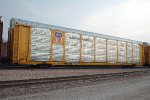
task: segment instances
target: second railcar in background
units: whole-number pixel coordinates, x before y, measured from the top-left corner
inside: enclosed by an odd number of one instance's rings
[[[1,58],[3,58],[7,59],[7,43],[2,43],[1,46]]]
[[[3,28],[3,21],[1,19],[1,15],[0,17],[0,60],[1,58],[1,50],[2,44],[2,40]]]
[[[148,43],[144,43],[144,66],[150,67],[150,45]]]
[[[13,64],[23,64],[36,65],[40,64],[59,65],[99,65],[108,66],[112,65],[121,66],[119,65],[126,66],[143,66],[144,64],[144,47],[142,42],[130,40],[101,34],[83,31],[67,28],[39,23],[35,22],[22,20],[13,18],[10,22],[10,26],[8,42],[8,54],[9,58]]]

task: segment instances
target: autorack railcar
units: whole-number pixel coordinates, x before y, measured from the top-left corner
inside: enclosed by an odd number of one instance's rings
[[[145,47],[142,42],[127,39],[116,37],[105,35],[98,33],[89,32],[78,30],[63,27],[45,24],[29,21],[13,18],[10,22],[10,28],[8,38],[8,56],[12,63],[15,64],[40,65],[38,64],[51,65],[94,65],[113,66],[111,65],[118,66],[143,66],[145,62],[144,56],[144,49]]]

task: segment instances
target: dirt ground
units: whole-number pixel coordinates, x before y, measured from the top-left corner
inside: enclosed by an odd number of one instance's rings
[[[126,69],[118,68],[114,68],[112,69],[0,69],[0,81],[4,81],[19,80],[35,79],[48,78],[62,77],[75,76],[88,75],[101,74],[116,73],[125,72],[139,71],[144,70],[150,70],[150,68],[145,68],[147,69],[141,68],[124,68]]]

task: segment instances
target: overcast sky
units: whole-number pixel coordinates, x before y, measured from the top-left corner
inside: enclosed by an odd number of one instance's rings
[[[86,31],[95,32],[104,34],[109,35],[125,38],[141,41],[150,42],[150,0],[0,0],[0,16],[3,16],[4,26],[4,32],[3,39],[4,37],[7,41],[7,31],[9,27],[9,22],[12,17],[16,18],[38,22],[54,25],[62,26],[70,28],[83,30]]]

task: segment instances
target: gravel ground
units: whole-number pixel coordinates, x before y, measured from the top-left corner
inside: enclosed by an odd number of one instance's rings
[[[138,71],[145,70],[149,70],[148,68],[144,69],[145,68],[134,68],[130,69],[130,68],[123,69],[119,68],[121,69],[0,69],[0,81],[4,81],[17,80],[21,80],[34,79],[49,78],[62,77],[75,76],[86,75],[103,74],[114,73],[125,72]]]
[[[96,83],[91,85],[78,87],[65,89],[50,91],[52,92],[46,92],[34,94],[32,94],[21,96],[8,98],[2,100],[150,100],[150,80],[150,76],[145,76],[141,77],[131,78],[126,79],[114,80],[99,82]]]

